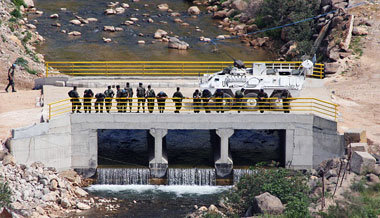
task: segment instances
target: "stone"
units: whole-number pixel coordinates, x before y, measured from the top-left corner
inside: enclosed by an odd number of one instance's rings
[[[373,173],[378,176],[380,176],[380,165],[378,165],[376,164],[373,170]]]
[[[24,0],[24,2],[27,6],[29,8],[34,8],[35,7],[34,2],[33,0]]]
[[[116,13],[117,14],[121,14],[125,12],[125,8],[121,7],[119,7],[115,9]]]
[[[348,146],[351,147],[351,152],[358,151],[364,152],[368,152],[368,144],[366,143],[352,143]]]
[[[193,6],[189,7],[187,11],[189,13],[187,14],[194,15],[199,15],[200,13],[200,9],[196,6]]]
[[[208,212],[213,213],[217,212],[218,210],[218,209],[215,205],[211,204],[208,209]]]
[[[201,206],[198,210],[202,212],[204,212],[208,211],[208,208],[204,206]]]
[[[112,15],[116,14],[116,11],[115,10],[111,8],[112,9],[106,9],[104,13],[107,15]]]
[[[69,32],[68,35],[73,36],[81,36],[81,32],[77,31],[71,31],[73,32]]]
[[[380,183],[380,180],[378,176],[374,174],[371,173],[366,176],[367,178],[367,182],[368,180],[369,184],[374,185]]]
[[[51,24],[52,26],[61,27],[61,24],[59,23],[55,23]]]
[[[153,23],[155,21],[151,18],[148,18],[148,23]]]
[[[255,199],[253,207],[257,213],[274,214],[279,215],[277,214],[282,214],[285,208],[281,202],[281,200],[267,192],[264,193],[258,196],[255,196]]]
[[[161,39],[161,38],[166,36],[168,33],[165,31],[161,29],[158,29],[154,34],[154,38],[157,39]]]
[[[119,27],[115,27],[115,31],[119,32],[125,30],[123,28]]]
[[[79,202],[76,204],[76,205],[78,209],[83,210],[87,210],[91,208],[89,205]]]
[[[133,17],[129,19],[132,20],[130,21],[136,22],[140,19],[136,18]]]
[[[35,13],[35,14],[40,15],[44,14],[43,13],[43,11],[38,11],[38,9]]]
[[[50,190],[54,191],[58,189],[58,183],[56,179],[54,179],[50,181],[50,188],[49,186]]]
[[[85,197],[89,194],[87,192],[79,187],[77,187],[74,189],[74,193],[78,196],[81,197]]]
[[[223,40],[225,39],[225,36],[223,35],[218,35],[216,38],[216,39]]]
[[[179,17],[181,14],[177,12],[174,12],[170,14],[170,16],[175,17]]]
[[[2,165],[3,164],[5,166],[10,165],[8,164],[12,165],[15,165],[16,162],[15,159],[12,154],[7,154],[3,159]]]
[[[81,21],[76,19],[72,19],[74,20],[70,20],[70,23],[76,25],[80,25],[81,23]]]
[[[241,11],[243,11],[247,9],[248,5],[248,3],[246,1],[242,0],[234,0],[231,5],[231,8]]]
[[[367,143],[366,131],[363,129],[348,129],[350,130],[346,130],[344,133],[345,146],[349,145],[351,143]],[[325,67],[326,69],[326,64]]]
[[[38,206],[35,208],[36,212],[37,212],[42,215],[46,214],[45,213],[44,209],[42,207]]]
[[[246,24],[238,24],[240,25],[236,25],[234,28],[234,31],[237,31],[244,30],[246,26]]]
[[[26,24],[26,28],[27,27],[30,29],[36,29],[36,26],[32,24]]]
[[[132,21],[128,20],[123,23],[126,25],[133,25],[135,23]]]
[[[158,9],[163,11],[167,11],[169,8],[168,4],[164,3],[165,4],[161,4],[157,5],[157,7]]]
[[[138,44],[145,44],[145,41],[144,40],[140,40],[139,39]]]
[[[111,38],[107,38],[103,37],[102,40],[106,43],[108,43],[112,41],[112,39]]]
[[[59,201],[61,202],[61,206],[64,208],[70,208],[71,206],[71,204],[69,200],[65,198],[63,198]]]
[[[368,35],[368,31],[365,27],[359,26],[358,27],[354,27],[352,33],[353,35],[358,36]]]
[[[367,172],[371,172],[374,168],[376,163],[376,159],[373,156],[366,152],[364,152],[354,151],[351,158],[351,170],[357,174],[361,175],[367,173]]]
[[[335,74],[338,70],[340,66],[339,63],[335,62],[331,63],[325,63],[325,73],[328,74]]]
[[[176,18],[175,17],[174,22],[179,23],[183,23],[183,22],[180,18]]]
[[[258,44],[260,47],[266,45],[266,44],[269,40],[269,37],[265,37],[261,38],[257,38]]]
[[[57,200],[56,195],[56,193],[55,192],[51,192],[49,193],[48,193],[42,196],[42,200],[48,202],[50,201],[55,202]]]
[[[103,29],[104,31],[115,32],[115,27],[113,26],[104,26]]]
[[[96,22],[99,20],[96,18],[87,18],[87,21],[90,22]]]
[[[8,152],[4,150],[0,150],[0,160],[1,162],[4,158],[8,153]]]
[[[214,12],[213,17],[215,19],[222,19],[226,17],[227,15],[228,10],[224,10],[220,11]]]
[[[49,18],[54,19],[59,18],[59,15],[57,14],[53,14],[49,16],[51,17]]]
[[[123,3],[122,2],[121,7],[125,8],[129,8],[130,7],[129,4],[125,3]]]

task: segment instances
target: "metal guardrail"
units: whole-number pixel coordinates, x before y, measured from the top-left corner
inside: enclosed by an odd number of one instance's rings
[[[186,98],[181,102],[181,107],[178,112],[198,112],[237,112],[241,113],[254,112],[262,112],[270,111],[274,112],[301,113],[311,113],[337,121],[337,105],[329,102],[314,98],[288,98],[284,99],[272,98],[261,99],[255,98],[244,98],[240,99],[232,98],[216,98],[206,99],[202,98],[198,99]],[[105,101],[96,105],[96,98],[80,98],[72,100],[69,98],[48,104],[49,108],[49,120],[59,115],[77,112],[84,113],[88,112],[97,113],[116,113],[143,112],[142,106],[137,103],[144,102],[145,106],[144,111],[153,113],[159,111],[159,106],[158,98],[129,98],[130,102],[125,98],[106,98],[109,102]],[[166,98],[163,105],[165,113],[176,111],[179,106],[176,98]],[[87,102],[82,101],[86,99]]]
[[[181,77],[190,76],[200,76],[217,72],[229,66],[233,65],[233,61],[112,61],[68,62],[62,61],[64,62],[45,62],[46,66],[46,77],[62,73],[71,76],[183,76]],[[265,63],[268,68],[285,69],[297,69],[302,62],[298,61],[294,62],[270,61],[271,62],[259,61],[245,61],[246,66],[252,65],[252,63]],[[324,64],[316,63],[314,67],[312,77],[320,78],[320,79],[324,78]],[[61,73],[55,73],[49,71],[53,69]]]

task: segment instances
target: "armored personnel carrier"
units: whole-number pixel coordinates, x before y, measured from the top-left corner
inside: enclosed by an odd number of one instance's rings
[[[273,68],[268,68],[265,63],[253,63],[252,67],[246,68],[243,62],[235,59],[233,67],[228,67],[223,70],[210,75],[204,75],[200,81],[200,89],[203,90],[208,89],[211,93],[215,93],[219,88],[224,94],[224,99],[233,98],[236,91],[244,87],[245,91],[244,93],[246,98],[253,98],[247,100],[247,103],[252,106],[256,106],[256,101],[257,93],[262,89],[267,93],[270,98],[277,99],[280,97],[283,90],[287,90],[291,93],[292,97],[298,97],[305,81],[307,75],[313,75],[313,63],[309,60],[303,61],[301,65],[296,69],[289,67],[281,67],[281,65]]]

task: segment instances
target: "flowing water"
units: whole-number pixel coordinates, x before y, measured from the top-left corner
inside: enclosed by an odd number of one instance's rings
[[[214,38],[219,35],[228,33],[218,27],[218,21],[211,18],[211,14],[207,14],[204,6],[199,6],[202,12],[197,18],[193,18],[187,14],[187,9],[192,4],[185,0],[141,0],[137,2],[127,1],[119,1],[131,5],[123,14],[108,16],[104,14],[108,1],[98,0],[35,0],[36,7],[44,12],[42,16],[30,15],[29,20],[36,20],[37,30],[47,41],[37,47],[39,53],[46,54],[45,59],[49,61],[80,60],[118,60],[122,61],[133,60],[231,60],[225,53],[238,59],[249,60],[272,60],[275,54],[262,49],[257,49],[241,44],[239,39],[222,41],[218,43],[218,51],[214,53],[216,47],[210,43],[204,43],[199,40],[200,36]],[[191,49],[184,51],[167,48],[167,43],[159,42],[152,44],[154,32],[158,29],[162,29],[168,32],[171,37],[177,35],[180,39],[189,43]],[[172,10],[181,14],[180,19],[189,24],[186,28],[175,22],[168,12],[158,11],[157,4],[167,3]],[[75,19],[75,14],[84,18],[96,17],[99,21],[79,26],[70,24],[70,20]],[[123,32],[104,32],[103,27],[109,25],[123,28]],[[79,37],[73,37],[60,32],[61,30],[72,31],[80,31],[83,35]],[[132,17],[138,18],[137,25],[126,26],[121,24]],[[49,16],[54,13],[58,13],[60,17],[56,19],[50,19]],[[111,43],[104,43],[102,39],[104,37],[113,39]],[[147,13],[154,23],[147,23]],[[144,40],[146,44],[137,44],[137,40]],[[57,22],[61,24],[59,28],[51,25]],[[66,8],[66,11],[61,11],[60,8]],[[196,32],[197,26],[201,31]],[[139,36],[140,32],[144,36]]]

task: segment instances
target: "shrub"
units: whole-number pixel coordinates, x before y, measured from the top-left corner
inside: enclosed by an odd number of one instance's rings
[[[309,215],[308,209],[309,201],[308,197],[309,189],[307,182],[307,177],[300,172],[282,168],[267,169],[261,168],[253,168],[257,172],[253,175],[247,175],[243,176],[236,186],[236,189],[230,192],[227,197],[229,199],[229,203],[239,211],[239,213],[244,213],[254,202],[254,197],[263,193],[267,192],[279,198],[283,204],[287,204],[285,211],[285,215],[288,217],[308,217]]]
[[[11,202],[11,194],[12,194],[10,189],[9,188],[7,183],[2,183],[1,181],[0,186],[0,208],[5,207],[9,207]]]
[[[22,41],[22,42],[26,43],[32,38],[32,34],[28,31],[27,31],[25,36]]]
[[[12,1],[18,9],[19,7],[20,9],[20,5],[21,6],[27,7],[26,2],[25,4],[24,0],[12,0]]]
[[[27,67],[28,65],[28,61],[21,57],[20,57],[16,59],[15,64],[16,64],[23,67]]]
[[[17,18],[21,18],[22,16],[22,15],[19,9],[15,8],[17,9],[15,9],[10,13],[13,17]]]

